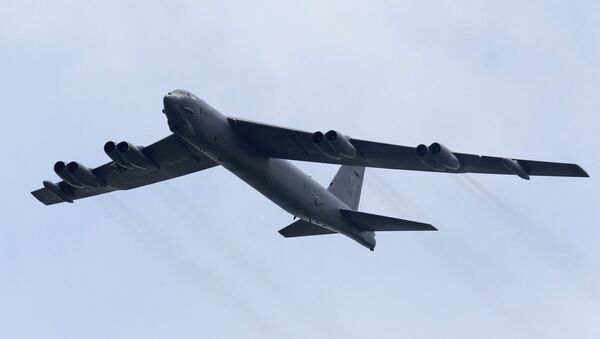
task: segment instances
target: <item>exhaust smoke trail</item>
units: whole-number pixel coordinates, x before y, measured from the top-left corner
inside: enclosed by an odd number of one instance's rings
[[[461,187],[478,198],[482,198],[492,203],[496,210],[502,212],[501,215],[508,221],[503,224],[507,225],[510,232],[520,240],[524,248],[528,249],[537,255],[540,261],[544,263],[558,273],[566,280],[573,284],[580,285],[577,288],[588,291],[591,298],[598,299],[600,293],[595,285],[586,282],[586,277],[581,276],[582,272],[578,270],[578,265],[583,259],[583,255],[579,252],[575,246],[570,243],[565,239],[558,238],[552,231],[552,229],[544,228],[500,199],[472,176],[465,174],[466,175],[453,177],[460,187]],[[561,253],[561,255],[553,255],[550,261],[546,253]],[[460,180],[462,176],[465,180]],[[568,256],[563,254],[568,252]]]
[[[405,195],[404,193],[398,190],[393,186],[388,184],[376,171],[372,170],[365,174],[365,180],[371,184],[377,185],[377,192],[382,194],[386,196],[388,200],[394,201],[395,206],[394,210],[401,206],[402,210],[409,210],[415,213],[417,217],[425,217],[427,214],[424,209],[421,208],[415,204],[409,199]]]
[[[462,178],[456,177],[456,181],[459,185],[479,198],[486,200],[492,204],[497,211],[501,212],[501,216],[507,219],[506,225],[511,229],[512,233],[519,237],[526,247],[537,246],[539,252],[543,252],[559,250],[562,254],[567,252],[572,256],[576,257],[577,261],[582,257],[573,246],[558,238],[553,234],[551,230],[540,226],[532,220],[500,199],[472,176],[465,174]],[[571,264],[557,260],[550,261],[544,260],[545,262],[564,273],[572,271]],[[541,245],[547,248],[540,248]],[[563,257],[558,259],[565,259]]]
[[[479,279],[475,276],[462,259],[455,255],[455,248],[450,246],[455,246],[468,254],[461,258],[467,257],[471,260],[477,259],[477,264],[502,268],[498,261],[473,247],[470,243],[452,232],[445,232],[444,237],[449,239],[451,243],[445,242],[437,242],[433,243],[425,240],[417,239],[420,245],[434,254],[446,263],[445,268],[456,275],[470,286],[470,290],[476,295],[483,300],[499,315],[514,326],[522,329],[524,333],[532,334],[533,328],[523,321],[521,317],[513,310],[494,299],[496,291],[485,288],[488,284],[482,284]],[[405,206],[410,206],[410,210],[419,218],[427,216],[426,209],[406,198],[404,193],[400,192],[395,186],[390,184],[375,171],[370,171],[365,177],[368,184],[374,184],[377,193],[382,195],[386,198],[381,199],[387,206],[392,211],[398,210],[398,205]],[[504,267],[503,277],[514,277],[515,275]],[[470,267],[476,264],[471,263]]]
[[[196,234],[203,233],[197,238],[203,241],[208,237],[211,241],[205,242],[204,246],[211,247],[213,251],[222,254],[231,264],[238,271],[255,282],[255,287],[259,288],[265,293],[269,295],[272,303],[278,303],[292,319],[297,320],[301,319],[316,330],[316,332],[327,337],[334,337],[341,336],[340,330],[343,326],[335,326],[329,322],[323,322],[326,316],[318,317],[313,316],[315,310],[310,307],[299,305],[289,297],[289,290],[283,288],[276,283],[274,278],[262,267],[258,264],[260,260],[255,260],[251,257],[250,252],[243,252],[238,249],[242,247],[233,244],[231,237],[224,233],[220,227],[213,227],[206,225],[200,229],[196,227],[200,220],[199,216],[202,209],[194,199],[190,198],[188,194],[178,189],[173,185],[165,185],[154,187],[158,197],[183,221],[183,225]]]
[[[490,191],[480,183],[472,176],[468,174],[464,174],[463,176],[457,176],[453,177],[456,181],[460,183],[460,179],[464,178],[466,183],[463,185],[472,188],[471,192],[493,203],[498,209],[502,211],[507,215],[517,218],[521,222],[525,223],[529,223],[526,217],[518,211],[508,205],[498,198],[495,194]]]
[[[202,291],[208,290],[216,293],[208,293],[214,300],[215,304],[221,304],[225,301],[227,310],[238,314],[239,318],[257,330],[261,336],[279,337],[279,335],[274,335],[275,329],[270,326],[270,322],[258,316],[263,313],[257,310],[253,310],[240,300],[233,299],[229,291],[223,288],[228,284],[223,279],[219,279],[218,275],[211,263],[204,261],[201,264],[184,253],[178,245],[159,231],[159,227],[114,196],[106,195],[103,206],[107,214],[121,225],[123,230],[138,242],[149,252],[153,253],[162,259],[172,269],[182,276],[188,279],[193,286],[203,286]]]

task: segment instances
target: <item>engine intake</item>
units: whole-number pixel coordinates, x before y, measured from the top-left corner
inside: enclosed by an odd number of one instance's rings
[[[146,169],[150,167],[157,167],[142,153],[143,147],[136,146],[124,141],[116,145],[117,150],[122,159],[127,162],[130,166],[135,167],[141,169]]]
[[[444,166],[438,163],[431,153],[429,151],[427,146],[423,144],[419,144],[416,149],[416,153],[418,158],[423,164],[432,169],[441,171],[445,170]]]
[[[436,142],[431,144],[429,147],[423,144],[417,146],[416,151],[417,156],[422,163],[433,169],[442,171],[445,170],[458,170],[461,166],[460,162],[458,159],[448,148],[441,144]]]
[[[453,153],[453,152],[443,145],[439,143],[435,142],[429,146],[428,150],[429,150],[436,161],[446,168],[452,170],[458,170],[461,166],[460,162],[457,157]]]
[[[335,152],[340,154],[345,157],[350,158],[356,158],[357,152],[355,148],[347,137],[340,133],[334,130],[329,130],[325,135],[326,140],[334,151]]]
[[[126,169],[138,168],[139,169],[146,169],[152,167],[157,167],[143,152],[143,147],[134,145],[124,141],[117,144],[111,140],[104,144],[104,151],[113,161],[118,167]]]
[[[67,169],[67,165],[63,161],[59,161],[55,163],[54,168],[55,173],[65,182],[71,186],[78,188],[84,188],[84,185],[73,177],[68,171]]]
[[[92,170],[81,164],[77,162],[71,162],[66,165],[68,173],[78,182],[87,187],[94,187],[94,188],[106,186],[106,181],[94,174]]]
[[[325,137],[325,136],[322,132],[318,131],[313,134],[313,142],[319,151],[326,156],[332,159],[337,160],[341,159],[342,158],[342,154],[334,150],[329,142],[324,141]]]
[[[114,141],[109,141],[105,143],[104,148],[105,153],[113,160],[114,164],[115,164],[122,168],[132,168],[132,166],[124,159],[123,158],[117,150],[117,146]]]

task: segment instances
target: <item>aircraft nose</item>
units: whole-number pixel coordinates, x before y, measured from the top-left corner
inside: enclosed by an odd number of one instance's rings
[[[181,95],[178,91],[174,91],[166,94],[163,98],[163,103],[164,107],[163,111],[166,115],[169,127],[172,132],[176,134],[193,134],[193,131],[182,109],[183,99]]]
[[[166,95],[165,95],[163,99],[164,111],[165,114],[173,113],[176,106],[177,97],[171,92],[170,92]]]

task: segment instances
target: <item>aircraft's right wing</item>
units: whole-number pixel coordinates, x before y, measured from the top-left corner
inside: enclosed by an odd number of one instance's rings
[[[317,135],[309,132],[288,128],[264,124],[237,118],[230,118],[230,122],[240,135],[259,152],[268,157],[304,161],[381,168],[450,173],[467,173],[512,174],[528,180],[530,176],[552,176],[587,177],[588,175],[580,166],[573,164],[516,159],[452,152],[442,145],[435,143],[428,147],[421,145],[417,148],[376,142],[345,137],[339,133],[331,131],[336,138],[333,143],[326,140],[329,133]],[[434,158],[432,150],[439,152]],[[316,137],[321,142],[314,142]],[[337,146],[337,150],[332,149]]]
[[[55,183],[48,181],[44,181],[44,187],[32,192],[33,196],[46,205],[67,202],[117,190],[126,190],[166,180],[213,167],[219,165],[203,154],[190,146],[177,136],[173,134],[144,148],[139,148],[126,143],[115,144],[109,141],[105,146],[105,151],[112,157],[117,159],[93,169],[88,169],[77,163],[73,162],[66,165],[62,162],[56,162],[55,171],[66,177],[66,181]]]

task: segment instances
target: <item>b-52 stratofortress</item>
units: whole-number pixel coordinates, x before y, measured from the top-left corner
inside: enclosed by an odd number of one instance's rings
[[[437,142],[428,146],[421,144],[415,148],[381,143],[351,138],[335,130],[313,133],[249,121],[224,115],[188,91],[175,90],[165,95],[163,101],[165,114],[172,134],[146,147],[136,146],[125,141],[118,143],[109,140],[103,147],[111,161],[92,170],[77,162],[57,162],[53,169],[62,180],[57,183],[44,180],[42,188],[32,192],[33,196],[46,205],[68,202],[118,190],[126,190],[174,178],[220,165],[243,180],[298,220],[278,232],[285,237],[299,237],[339,233],[347,236],[371,250],[375,249],[375,231],[436,231],[435,227],[429,224],[359,212],[358,207],[366,167],[449,173],[479,173],[513,175],[528,180],[533,176],[589,177],[577,164],[547,162],[457,153]],[[342,165],[327,189],[323,187],[287,160],[306,161]]]

